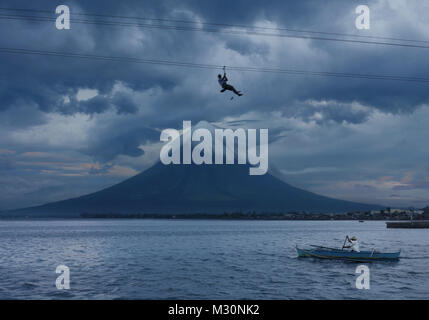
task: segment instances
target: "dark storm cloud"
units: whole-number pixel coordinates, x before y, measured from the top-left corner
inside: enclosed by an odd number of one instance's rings
[[[97,96],[92,98],[85,101],[83,101],[77,102],[77,108],[74,109],[75,113],[76,111],[90,114],[98,113],[102,113],[104,112],[110,108],[111,100],[108,98],[101,96]]]
[[[135,103],[130,96],[124,93],[118,93],[114,95],[113,99],[113,103],[116,107],[118,114],[125,113],[136,113],[138,109],[138,107]]]
[[[16,129],[29,127],[42,124],[46,122],[46,113],[45,113],[38,109],[36,104],[31,101],[27,101],[23,99],[17,99],[13,104],[9,105],[7,109],[0,111],[0,126],[6,129],[7,128],[11,130]]]
[[[258,43],[259,36],[253,40],[225,34],[204,34],[192,32],[168,32],[161,30],[137,30],[133,28],[93,26],[74,24],[71,31],[57,31],[51,24],[2,21],[14,25],[13,29],[3,29],[2,46],[9,46],[121,56],[160,58],[182,61],[202,60],[217,43],[234,51],[240,56],[261,56],[265,64],[276,63],[280,66],[324,71],[387,74],[423,75],[429,71],[425,50],[326,42],[315,40],[309,42],[309,47],[304,49],[287,44],[295,41],[290,39],[274,39],[286,45],[279,50],[284,51],[284,57],[270,63],[270,48],[267,43]],[[62,58],[30,57],[3,55],[2,59],[7,67],[2,84],[4,100],[0,108],[8,108],[20,99],[35,103],[44,112],[64,111],[68,114],[75,112],[99,113],[108,109],[108,104],[99,99],[66,108],[62,105],[63,97],[81,87],[96,89],[102,94],[108,94],[116,81],[122,81],[135,90],[144,90],[157,86],[169,93],[172,101],[176,101],[178,92],[172,92],[189,76],[213,76],[214,72],[202,72],[190,70],[159,68],[153,66]],[[196,14],[201,20],[232,24],[250,24],[260,21],[267,21],[280,27],[346,32],[354,26],[354,8],[357,1],[331,1],[328,5],[320,1],[308,1],[302,2],[278,1],[266,5],[261,1],[220,1],[212,2],[186,1],[178,3],[171,1],[129,1],[126,6],[118,2],[86,2],[70,2],[72,10],[106,14],[110,13],[149,17],[193,19]],[[403,111],[410,112],[418,105],[428,101],[429,93],[425,85],[413,83],[329,78],[288,77],[272,75],[251,75],[245,84],[246,94],[252,99],[233,111],[238,113],[252,109],[277,109],[280,103],[285,105],[297,100],[320,99],[348,102],[357,101],[387,111],[399,112]],[[122,99],[117,112],[135,112],[136,106]],[[419,37],[411,26],[405,26],[400,36]],[[224,107],[213,111],[211,115],[221,118],[232,111]],[[10,7],[28,7],[27,2],[9,2]],[[42,9],[53,8],[58,4],[54,1],[44,2]],[[184,110],[191,114],[194,106],[185,102]],[[317,52],[311,61],[305,52],[312,50]],[[389,6],[385,6],[374,13],[389,12]],[[301,62],[296,55],[300,55],[300,50],[305,50]],[[235,78],[243,78],[247,75],[235,74]],[[219,63],[229,64],[230,60]],[[259,94],[262,86],[264,94]],[[200,40],[206,37],[207,43]]]
[[[136,123],[131,126],[129,122],[126,126],[118,124],[123,122],[111,123],[106,126],[99,129],[95,128],[91,133],[91,137],[88,146],[81,151],[99,161],[106,162],[116,159],[114,158],[118,155],[125,155],[133,157],[138,157],[143,155],[144,151],[139,147],[147,141],[151,141],[158,140],[160,135],[159,131],[153,129],[142,127],[137,123]]]
[[[311,100],[306,100],[308,101],[299,102],[284,109],[283,115],[288,117],[293,116],[297,116],[306,121],[314,121],[321,124],[331,121],[338,123],[348,122],[349,123],[362,123],[368,120],[373,111],[373,107],[363,106],[356,102],[348,103],[343,103],[336,101],[329,101],[323,100],[319,101]]]
[[[251,41],[240,39],[231,39],[225,42],[225,48],[233,50],[244,56],[253,55],[258,55],[262,57],[263,57],[269,53],[269,49],[268,45],[264,44],[256,44],[251,42]]]

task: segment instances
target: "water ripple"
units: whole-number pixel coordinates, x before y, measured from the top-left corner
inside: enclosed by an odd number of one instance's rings
[[[364,224],[348,221],[199,221],[131,220],[82,220],[64,221],[47,220],[43,221],[0,221],[0,299],[7,299],[423,299],[429,298],[429,238],[424,230],[400,230],[386,229],[384,222],[368,222]],[[371,273],[371,290],[357,290],[355,286],[357,264],[348,262],[297,258],[294,245],[316,244],[330,246],[340,246],[346,234],[359,236],[362,248],[389,250],[402,249],[402,259],[395,263],[368,263]],[[55,286],[56,275],[55,270],[60,263],[70,267],[71,290],[57,290]]]

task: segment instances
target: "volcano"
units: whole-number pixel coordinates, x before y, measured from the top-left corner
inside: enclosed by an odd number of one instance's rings
[[[120,183],[94,193],[71,199],[50,203],[35,207],[14,210],[11,214],[15,216],[46,217],[79,217],[82,213],[99,214],[192,214],[198,213],[221,214],[228,212],[282,213],[294,211],[321,212],[342,212],[371,210],[380,206],[357,203],[323,196],[291,186],[268,172],[264,175],[249,175],[249,164],[220,165],[196,164],[182,165],[164,165],[159,161],[145,171]],[[212,126],[206,123],[200,124],[196,128],[207,127],[212,130]]]

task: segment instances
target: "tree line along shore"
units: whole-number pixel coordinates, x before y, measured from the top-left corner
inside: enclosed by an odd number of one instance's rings
[[[267,213],[245,212],[227,212],[219,214],[205,213],[164,214],[154,214],[146,213],[138,214],[108,213],[83,213],[80,215],[82,218],[99,219],[187,219],[242,220],[357,220],[364,221],[379,220],[383,221],[388,220],[429,220],[429,208],[417,211],[403,210],[404,211],[397,210],[393,211],[388,209],[384,210],[363,212],[333,213],[320,213],[298,212],[275,213],[265,212]]]

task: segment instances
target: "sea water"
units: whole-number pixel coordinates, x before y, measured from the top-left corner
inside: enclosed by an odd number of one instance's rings
[[[0,221],[0,299],[424,299],[429,298],[429,229],[386,229],[385,222],[329,221],[242,221],[190,220],[66,220]],[[342,247],[345,235],[358,236],[361,250],[377,248],[382,251],[394,251],[402,248],[401,259],[397,262],[375,262],[366,264],[370,272],[370,289],[356,289],[356,269],[359,263],[308,258],[297,258],[295,245],[304,246],[312,244]],[[59,290],[56,286],[56,268],[60,265],[66,265],[70,271],[70,290]]]

